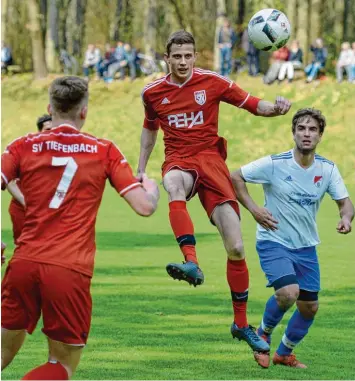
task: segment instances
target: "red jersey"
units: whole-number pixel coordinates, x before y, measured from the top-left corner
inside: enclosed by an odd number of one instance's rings
[[[19,177],[21,181],[21,187],[26,203],[26,211],[25,222],[15,250],[15,257],[33,261],[61,266],[92,276],[94,263],[95,247],[95,222],[107,178],[122,197],[128,191],[141,185],[134,177],[131,169],[124,156],[114,143],[79,131],[71,125],[62,125],[53,129],[19,138],[10,144],[2,156],[2,177],[6,183]]]
[[[195,68],[190,78],[181,85],[176,84],[169,81],[170,74],[147,85],[142,92],[142,97],[145,108],[145,114],[144,127],[151,130],[157,130],[160,125],[164,133],[165,151],[166,159],[173,157],[185,157],[192,156],[199,152],[207,149],[220,150],[222,138],[218,137],[218,115],[220,102],[225,102],[247,110],[255,114],[259,100],[238,87],[233,81],[214,72]]]
[[[17,244],[17,241],[21,233],[24,224],[25,216],[25,210],[24,206],[13,197],[11,200],[9,207],[9,212],[11,219],[13,227],[13,235],[15,244]],[[20,182],[21,181],[17,181],[16,184],[21,191]]]

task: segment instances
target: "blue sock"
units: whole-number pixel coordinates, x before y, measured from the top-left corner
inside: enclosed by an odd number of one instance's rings
[[[305,319],[302,315],[297,308],[289,321],[286,331],[278,348],[276,352],[280,355],[290,355],[293,350],[298,343],[305,337],[314,320],[315,319]]]
[[[276,326],[282,319],[286,311],[280,308],[278,304],[274,295],[272,295],[269,299],[266,304],[265,310],[258,333],[261,335],[263,334],[267,335],[271,335],[272,331]]]

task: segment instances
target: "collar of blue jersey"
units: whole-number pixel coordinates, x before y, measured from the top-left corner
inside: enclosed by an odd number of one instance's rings
[[[297,162],[294,155],[294,147],[291,151],[292,155],[292,160],[295,166],[299,169],[306,171],[310,170],[314,165],[316,161],[314,156],[314,158],[312,163],[308,168],[304,168],[299,164]]]

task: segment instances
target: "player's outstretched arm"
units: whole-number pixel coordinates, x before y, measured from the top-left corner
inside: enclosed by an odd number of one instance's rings
[[[351,223],[354,218],[354,207],[349,197],[340,200],[336,200],[339,210],[341,219],[337,225],[337,229],[338,233],[343,234],[347,234],[351,232]]]
[[[146,128],[144,128],[143,127],[141,136],[140,153],[137,174],[137,180],[142,181],[146,168],[147,164],[156,142],[158,131],[159,130],[150,130]]]
[[[254,201],[250,195],[247,188],[245,180],[242,175],[241,170],[237,170],[231,174],[232,182],[236,192],[237,199],[253,216],[256,221],[263,227],[267,230],[277,230],[277,222],[272,215],[270,211],[265,208],[258,206]]]
[[[285,98],[278,96],[275,101],[275,103],[272,103],[268,101],[262,100],[261,99],[258,103],[257,110],[257,115],[267,117],[273,117],[281,115],[285,115],[290,109],[292,105],[290,101]]]
[[[149,178],[143,173],[142,180],[142,187],[137,187],[133,189],[126,193],[123,197],[126,201],[136,213],[142,216],[147,217],[153,214],[157,208],[158,201],[160,197],[159,189],[155,181]]]
[[[16,180],[11,180],[7,185],[7,189],[12,196],[23,206],[25,207],[25,200],[23,195],[16,183]]]

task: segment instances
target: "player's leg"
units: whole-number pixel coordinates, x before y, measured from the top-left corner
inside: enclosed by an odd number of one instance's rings
[[[21,380],[45,380],[49,379],[54,380],[69,380],[75,371],[79,363],[82,352],[84,346],[71,346],[48,338],[48,343],[49,351],[48,362],[37,367],[28,372]]]
[[[12,361],[18,352],[24,342],[26,335],[26,330],[9,330],[1,327],[1,370],[5,369]]]
[[[44,327],[42,330],[48,338],[49,352],[49,361],[33,369],[25,375],[23,379],[31,380],[38,379],[65,380],[70,378],[75,371],[79,363],[82,350],[86,343],[90,328],[92,305],[90,290],[91,279],[87,276],[68,269],[52,265],[41,264],[40,270],[43,323]]]
[[[20,349],[26,337],[26,331],[31,334],[35,328],[40,315],[40,300],[39,289],[37,283],[37,267],[35,263],[19,260],[12,260],[9,264],[2,282],[1,293],[1,313],[2,317],[1,344],[2,369],[4,369],[9,365]]]
[[[169,218],[171,226],[184,257],[186,263],[182,264],[171,263],[167,265],[167,272],[175,279],[184,280],[191,284],[195,285],[202,284],[204,279],[202,271],[199,269],[195,246],[196,242],[194,234],[194,227],[186,206],[186,200],[193,190],[195,182],[195,179],[191,173],[177,169],[172,169],[165,174],[163,178],[164,187],[168,194],[169,198]]]
[[[215,224],[221,235],[227,254],[227,279],[230,287],[234,314],[234,320],[231,329],[232,336],[238,339],[246,341],[253,350],[260,351],[268,351],[270,346],[257,336],[252,328],[248,324],[246,314],[247,301],[248,297],[249,278],[248,269],[246,264],[243,243],[241,233],[239,215],[239,210],[229,172],[223,159],[219,154],[210,154],[205,157],[201,166],[204,176],[200,180],[201,185],[198,190],[199,198],[209,217],[212,223]]]
[[[318,309],[318,292],[320,288],[320,278],[319,265],[315,247],[310,247],[297,252],[297,259],[295,256],[295,265],[296,273],[300,288],[300,292],[297,302],[297,308],[288,323],[285,333],[273,359],[274,363],[300,368],[306,368],[306,366],[298,361],[292,352],[298,343],[299,344],[307,334],[313,322]]]
[[[260,352],[269,352],[269,345],[257,335],[255,333],[251,326],[248,325],[246,310],[247,306],[249,282],[249,277],[248,268],[245,259],[245,255],[241,233],[239,216],[236,211],[228,201],[223,204],[216,206],[210,218],[216,226],[222,238],[228,256],[227,263],[227,280],[230,288],[234,315],[234,321],[231,327],[232,336],[237,339],[246,341],[253,351]],[[237,204],[233,202],[235,208]]]

